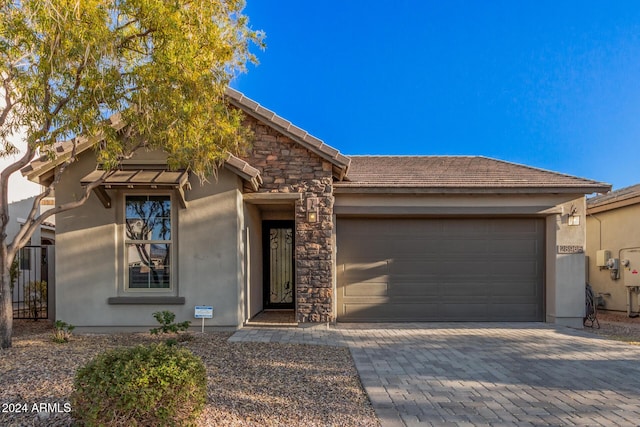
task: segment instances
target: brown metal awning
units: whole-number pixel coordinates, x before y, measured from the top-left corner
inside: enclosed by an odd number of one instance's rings
[[[182,171],[154,170],[144,169],[134,169],[130,170],[121,170],[111,171],[95,170],[81,179],[81,185],[85,186],[98,180],[103,179],[102,184],[94,189],[95,194],[106,208],[111,208],[111,197],[107,194],[106,189],[121,189],[125,188],[134,189],[170,189],[175,190],[178,196],[178,200],[182,208],[186,208],[187,204],[184,192],[184,186],[188,184],[188,171]]]

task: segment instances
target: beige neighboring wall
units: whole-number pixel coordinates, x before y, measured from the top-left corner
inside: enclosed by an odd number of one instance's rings
[[[202,186],[197,179],[191,181],[192,189],[185,192],[189,207],[182,209],[172,195],[174,244],[173,261],[174,287],[171,291],[162,293],[149,292],[144,295],[185,297],[185,304],[109,304],[108,299],[116,297],[136,297],[142,294],[125,291],[123,285],[126,266],[124,260],[124,194],[140,190],[107,190],[113,201],[113,207],[107,210],[94,195],[80,208],[57,215],[57,247],[56,268],[58,293],[61,297],[57,299],[56,310],[58,318],[81,328],[107,325],[111,328],[132,327],[144,330],[157,325],[151,314],[157,311],[169,310],[175,313],[177,321],[191,320],[198,327],[201,321],[193,319],[195,305],[211,305],[214,309],[214,317],[205,321],[208,326],[240,327],[242,323],[242,311],[239,299],[244,280],[239,269],[242,212],[239,177],[221,168],[217,181],[213,179]],[[57,188],[58,204],[77,198],[83,191],[79,183],[82,177],[94,170],[95,158],[93,151],[89,150],[81,154],[72,168],[68,168]],[[153,159],[154,155],[150,153],[141,156],[148,160]],[[144,190],[143,194],[154,194],[153,190]]]
[[[588,266],[588,280],[596,294],[602,294],[601,300],[604,304],[604,309],[625,312],[627,311],[627,289],[625,285],[629,279],[625,274],[631,274],[634,268],[640,272],[640,265],[629,265],[631,271],[620,271],[620,279],[614,280],[611,276],[611,271],[606,268],[596,266],[596,255],[598,250],[610,250],[612,258],[623,259],[627,257],[634,258],[629,256],[632,250],[640,250],[640,202],[634,204],[624,205],[608,210],[593,209],[594,213],[590,213],[587,218],[587,255],[589,259]],[[640,310],[640,299],[636,293],[632,300],[632,311],[636,312]]]

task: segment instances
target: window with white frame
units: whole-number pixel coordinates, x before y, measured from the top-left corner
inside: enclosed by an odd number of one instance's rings
[[[126,195],[125,200],[125,226],[126,230],[125,243],[125,252],[127,259],[128,272],[127,279],[127,288],[131,290],[154,289],[171,289],[171,254],[172,242],[171,199],[169,195]]]

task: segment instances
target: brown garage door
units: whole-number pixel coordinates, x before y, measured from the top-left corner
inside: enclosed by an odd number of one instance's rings
[[[337,225],[337,253],[338,321],[543,321],[544,220],[531,218],[495,219],[371,219],[339,218]]]

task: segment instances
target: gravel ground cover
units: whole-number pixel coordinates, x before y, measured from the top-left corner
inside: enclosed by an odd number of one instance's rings
[[[199,421],[199,426],[380,426],[378,421],[358,378],[351,356],[346,348],[284,344],[252,343],[227,343],[228,333],[209,333],[204,335],[196,334],[185,345],[204,360],[208,374],[208,404]],[[67,406],[76,369],[101,351],[111,348],[155,342],[161,339],[147,334],[74,335],[68,344],[56,344],[51,341],[51,325],[44,321],[15,321],[13,348],[0,351],[0,426],[69,426],[73,421]],[[630,318],[624,313],[602,311],[597,314],[601,329],[587,328],[583,330],[605,337],[640,345],[640,318]],[[40,404],[49,404],[49,411],[38,412]]]
[[[183,344],[204,360],[208,375],[208,403],[199,421],[199,426],[380,426],[362,386],[348,348],[284,344],[252,343],[227,343],[228,333],[193,334],[193,339]],[[69,426],[73,421],[69,410],[69,398],[76,369],[101,351],[111,348],[155,342],[162,339],[148,334],[73,335],[69,343],[59,344],[51,342],[51,326],[47,322],[16,321],[13,348],[0,351],[0,426]],[[49,404],[49,412],[37,410],[41,404]]]
[[[626,313],[607,311],[599,311],[596,316],[600,325],[600,329],[596,328],[584,327],[585,331],[604,336],[609,338],[628,342],[633,344],[640,345],[640,317],[629,318]]]

